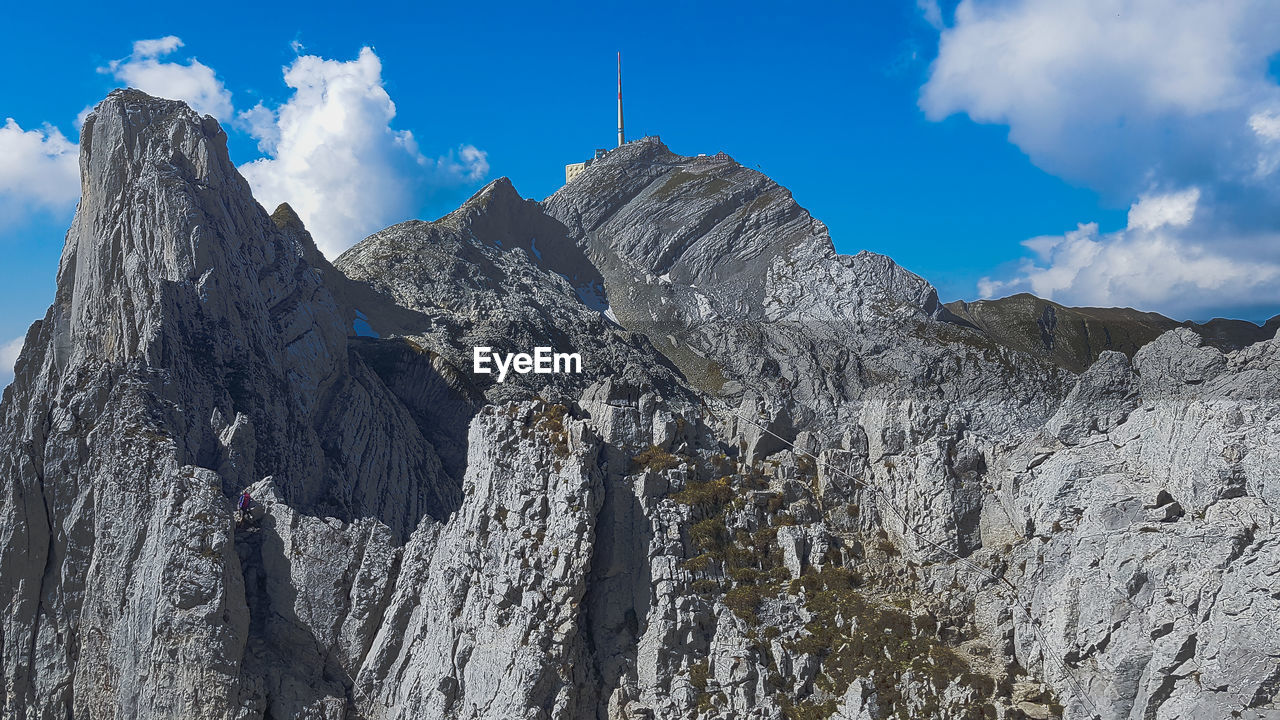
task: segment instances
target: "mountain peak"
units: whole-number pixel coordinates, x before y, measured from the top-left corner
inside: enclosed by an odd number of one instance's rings
[[[292,207],[287,203],[281,203],[271,215],[271,219],[276,226],[283,230],[299,230],[304,229],[304,224]]]
[[[86,194],[99,190],[119,189],[118,185],[142,171],[140,162],[149,157],[162,163],[166,160],[188,180],[215,181],[238,176],[227,154],[226,135],[216,120],[209,116],[202,116],[183,102],[155,97],[134,88],[112,90],[90,113],[81,129],[82,189]]]
[[[478,191],[465,203],[463,207],[478,204],[485,207],[494,202],[503,203],[522,203],[526,200],[520,196],[509,177],[503,176],[491,181]]]
[[[518,192],[509,178],[502,176],[491,181],[477,191],[456,209],[442,218],[441,222],[466,224],[493,208],[518,208],[527,202]]]
[[[73,341],[59,344],[89,357],[118,360],[146,352],[165,325],[161,323],[166,283],[204,282],[212,270],[227,283],[243,282],[245,245],[263,241],[252,216],[262,213],[228,155],[225,134],[214,118],[200,115],[181,102],[157,98],[134,89],[114,90],[88,116],[81,130],[80,160],[82,196],[65,245],[59,271],[57,303],[59,332],[69,333]],[[220,292],[205,296],[210,308],[230,300]]]

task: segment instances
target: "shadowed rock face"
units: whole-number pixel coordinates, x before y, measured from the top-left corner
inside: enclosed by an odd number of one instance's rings
[[[1280,459],[1280,340],[1254,341],[1224,323],[1153,334],[1163,319],[1026,302],[1040,314],[1004,324],[999,306],[942,308],[931,285],[878,254],[837,255],[824,228],[775,183],[724,156],[685,158],[648,139],[614,150],[542,204],[524,199],[502,178],[435,223],[405,222],[373,235],[329,265],[287,204],[267,216],[227,158],[223,131],[182,104],[117,90],[85,122],[82,141],[83,198],[66,241],[54,306],[33,326],[0,409],[0,675],[4,717],[303,719],[518,718],[1007,718],[1162,718],[1275,717],[1280,647],[1274,532]],[[582,352],[582,376],[517,376],[502,384],[469,373],[472,345],[516,351],[543,344]],[[236,526],[233,499],[246,487],[256,500],[247,523]],[[1131,332],[1113,353],[1093,343],[1119,322]],[[1086,346],[1070,330],[1083,317]]]
[[[341,255],[335,266],[353,282],[374,291],[376,301],[414,310],[414,315],[400,318],[370,313],[374,331],[404,335],[463,370],[490,401],[521,399],[540,392],[550,399],[576,399],[586,387],[605,378],[655,387],[673,399],[678,395],[692,401],[677,370],[643,336],[624,331],[606,312],[610,302],[601,275],[582,251],[568,238],[565,226],[545,214],[537,203],[522,199],[505,177],[480,190],[457,210],[436,222],[409,221],[378,232]],[[499,385],[495,376],[471,374],[475,346],[489,346],[496,352],[530,352],[539,345],[558,351],[581,353],[584,371],[577,375],[512,375]]]

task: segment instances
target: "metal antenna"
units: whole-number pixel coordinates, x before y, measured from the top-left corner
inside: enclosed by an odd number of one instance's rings
[[[623,115],[622,84],[621,73],[621,54],[619,50],[617,54],[618,94],[618,146],[621,147],[625,142]]]

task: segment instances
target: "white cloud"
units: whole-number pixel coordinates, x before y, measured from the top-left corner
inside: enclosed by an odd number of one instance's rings
[[[917,0],[917,8],[924,20],[933,27],[938,30],[942,30],[944,26],[944,22],[940,5],[938,0]]]
[[[1271,141],[1280,140],[1280,114],[1269,111],[1260,111],[1250,116],[1249,121],[1250,128],[1261,138]]]
[[[487,159],[487,153],[469,144],[463,144],[455,151],[437,160],[437,166],[442,176],[449,178],[456,178],[460,181],[467,182],[478,182],[486,177],[490,168]]]
[[[1202,171],[1207,158],[1248,133],[1248,116],[1257,109],[1280,101],[1280,88],[1266,75],[1267,59],[1280,49],[1280,6],[1265,2],[1198,0],[1170,4],[1164,0],[1135,0],[1119,5],[1111,0],[963,0],[956,9],[952,26],[942,31],[938,55],[919,102],[931,120],[962,112],[979,122],[1007,124],[1010,138],[1042,168],[1107,191],[1131,194],[1145,184],[1151,171],[1172,175],[1177,184],[1190,185],[1202,178],[1178,175]],[[1219,172],[1232,172],[1234,153],[1220,163]]]
[[[140,40],[133,43],[133,52],[128,58],[113,61],[99,70],[130,86],[152,95],[185,101],[196,111],[223,120],[232,117],[233,109],[230,92],[211,68],[192,58],[185,63],[161,60],[184,45],[176,35],[161,38]]]
[[[477,183],[490,173],[486,152],[466,143],[433,158],[423,154],[412,132],[390,128],[397,109],[383,86],[381,61],[371,49],[363,48],[355,60],[343,62],[310,55],[300,56],[284,70],[284,80],[294,94],[277,108],[261,103],[234,116],[233,126],[250,133],[265,157],[240,167],[260,202],[271,209],[281,202],[290,202],[311,230],[321,250],[332,257],[373,231],[413,216],[423,196],[435,189]],[[25,131],[10,118],[0,130],[0,224],[36,210],[70,210],[79,194],[78,148],[53,127]],[[184,45],[176,35],[135,41],[130,57],[112,62],[98,70],[150,94],[187,101],[194,109],[225,121],[234,115],[230,93],[212,69],[193,58],[181,63],[165,59]],[[84,109],[75,120],[79,128],[92,108]],[[303,49],[295,40],[294,51]]]
[[[287,102],[274,109],[261,104],[239,115],[239,121],[257,140],[266,157],[240,167],[260,202],[269,209],[288,201],[307,225],[321,250],[331,258],[372,232],[411,216],[422,193],[434,187],[474,183],[489,173],[486,153],[468,144],[434,160],[423,155],[412,133],[390,128],[397,109],[383,86],[381,60],[366,46],[353,61],[330,60],[311,55],[300,56],[285,69],[284,80],[294,92]]]
[[[40,130],[23,130],[13,118],[8,118],[0,129],[0,209],[6,221],[0,223],[0,227],[31,212],[41,210],[58,212],[68,210],[73,206],[79,195],[78,147],[64,137],[58,129],[47,125]]]
[[[11,340],[0,347],[0,389],[10,384],[14,378],[14,370],[16,362],[24,344],[25,335]]]
[[[252,108],[241,112],[236,119],[237,125],[246,131],[257,140],[258,149],[265,153],[271,152],[280,145],[281,135],[276,112],[260,102]]]
[[[1129,228],[1111,233],[1100,233],[1097,223],[1082,224],[1061,236],[1034,238],[1023,243],[1036,254],[1036,260],[1025,259],[1013,277],[1003,280],[984,277],[977,283],[980,296],[989,298],[1023,291],[1070,305],[1133,307],[1161,312],[1179,319],[1199,316],[1205,308],[1245,308],[1280,304],[1280,262],[1232,257],[1188,238],[1185,229],[1190,224],[1195,205],[1188,192],[1144,198],[1131,208]]]
[[[1176,192],[1143,194],[1129,209],[1127,228],[1111,233],[1100,233],[1098,223],[1079,224],[1076,229],[1059,236],[1042,236],[1022,242],[1036,257],[1024,260],[1017,271],[1005,280],[982,277],[977,286],[984,299],[1023,291],[1070,305],[1125,306],[1158,311],[1179,319],[1198,316],[1207,308],[1248,308],[1280,303],[1280,257],[1240,257],[1231,243],[1208,245],[1197,242],[1196,210],[1201,196],[1199,187]],[[1246,239],[1244,246],[1265,242],[1276,245],[1277,236]]]
[[[1259,152],[1255,168],[1255,178],[1262,182],[1280,166],[1280,113],[1273,110],[1260,110],[1249,116],[1248,123],[1249,127],[1257,137],[1262,147]]]
[[[162,38],[135,41],[133,45],[133,57],[152,58],[168,54],[183,46],[183,42],[177,36],[166,36]]]
[[[1259,0],[1191,0],[1171,4],[1165,0],[962,0],[940,35],[938,54],[920,96],[920,107],[935,121],[959,112],[978,122],[1008,125],[1010,138],[1039,168],[1100,191],[1107,204],[1131,203],[1127,229],[1105,234],[1089,223],[1056,238],[1037,238],[1024,243],[1035,256],[1009,278],[984,278],[978,289],[985,295],[1021,289],[1056,294],[1055,299],[1094,305],[1121,303],[1170,312],[1272,303],[1280,301],[1280,222],[1269,209],[1280,203],[1280,187],[1273,174],[1280,165],[1280,87],[1268,73],[1269,59],[1280,50],[1280,5]]]
[[[1164,226],[1185,227],[1193,220],[1200,195],[1200,188],[1191,188],[1182,192],[1154,195],[1144,195],[1130,207],[1128,215],[1128,227],[1132,229],[1153,230]]]

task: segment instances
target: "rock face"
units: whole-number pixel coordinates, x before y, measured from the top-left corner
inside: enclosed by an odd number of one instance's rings
[[[778,185],[724,156],[681,158],[651,138],[612,151],[543,203],[526,200],[503,178],[436,223],[402,222],[369,238],[329,265],[288,205],[266,214],[228,159],[222,130],[181,104],[117,90],[85,122],[82,139],[83,198],[66,241],[54,306],[33,326],[0,409],[0,672],[4,718],[601,718],[788,718],[1280,718],[1280,561],[1273,542],[1280,491],[1280,340],[1224,344],[1204,327],[1130,336],[1133,345],[1059,356],[1020,345],[1025,328],[992,312],[942,307],[932,286],[881,255],[837,255],[825,230]],[[542,345],[582,354],[582,374],[491,376],[470,372],[474,345],[511,353]],[[242,489],[255,499],[246,519],[233,512]]]
[[[595,539],[594,524],[603,498],[602,475],[597,463],[601,443],[582,421],[563,421],[555,430],[529,406],[510,406],[506,411],[490,407],[471,424],[471,464],[463,487],[468,499],[445,526],[424,526],[403,549],[399,580],[355,683],[360,696],[369,698],[368,715],[381,718],[455,717],[568,718],[590,716],[595,706],[582,607]]]
[[[962,409],[971,424],[1004,428],[1042,423],[1064,391],[1065,373],[1001,346],[968,327],[953,323],[931,284],[880,255],[864,252],[849,257],[836,254],[825,226],[797,204],[788,191],[757,172],[744,168],[725,155],[690,158],[673,154],[653,137],[613,150],[544,202],[548,213],[561,220],[604,274],[613,310],[624,326],[643,332],[703,391],[736,403],[751,393],[772,409],[787,407],[797,427],[810,427],[830,442],[855,423],[861,400],[880,389],[938,401]],[[990,389],[1003,388],[999,407],[990,406]]]
[[[643,336],[625,331],[612,317],[602,277],[583,252],[567,236],[567,228],[541,211],[537,203],[522,199],[506,177],[489,184],[451,214],[433,223],[413,221],[387,228],[342,254],[335,265],[348,279],[375,291],[368,302],[379,309],[391,300],[398,307],[415,311],[410,315],[381,312],[369,314],[374,333],[392,333],[422,344],[465,372],[490,401],[516,400],[536,392],[574,399],[589,385],[603,378],[654,385],[672,394],[684,387],[673,367]],[[583,358],[582,374],[524,375],[512,373],[500,384],[495,374],[472,375],[473,347],[486,346],[497,352],[527,352],[540,345],[561,352],[578,352]]]
[[[1225,356],[1188,329],[1178,329],[1141,348],[1131,366],[1119,355],[1105,356],[1086,373],[1044,436],[1023,445],[999,474],[1005,488],[1017,487],[1015,514],[1026,523],[1029,541],[1015,549],[1017,564],[1026,563],[1020,586],[1051,646],[1062,649],[1093,703],[1077,697],[1067,706],[1080,717],[1095,711],[1105,718],[1275,717],[1274,698],[1280,679],[1276,640],[1265,630],[1280,623],[1280,600],[1274,592],[1280,565],[1271,536],[1275,529],[1280,431],[1276,418],[1280,368],[1275,362],[1280,346],[1274,339]],[[1036,467],[1021,467],[1034,445]],[[1027,646],[1027,658],[1043,653]],[[1063,670],[1045,667],[1051,678]]]
[[[318,257],[306,235],[281,231],[252,199],[247,186],[226,157],[225,136],[212,119],[199,117],[184,105],[122,90],[101,103],[82,128],[82,200],[67,238],[54,306],[30,330],[14,383],[5,391],[0,474],[4,479],[0,581],[7,599],[3,639],[6,716],[16,717],[232,716],[241,676],[255,672],[242,657],[250,611],[233,543],[226,496],[267,475],[273,476],[283,498],[303,513],[375,519],[396,537],[405,537],[426,517],[444,517],[461,503],[460,482],[443,471],[436,450],[404,406],[347,345],[347,319],[306,256]]]

